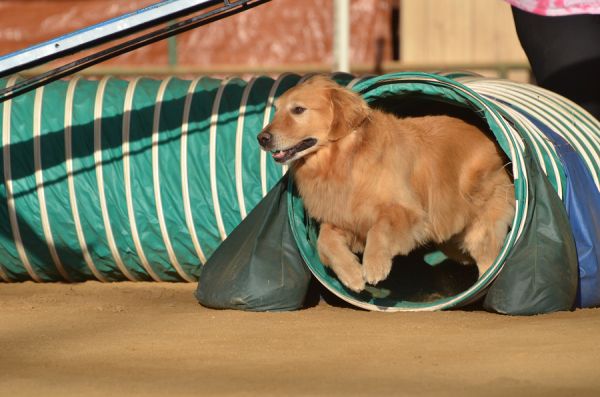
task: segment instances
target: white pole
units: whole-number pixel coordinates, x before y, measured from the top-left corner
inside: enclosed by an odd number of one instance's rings
[[[333,36],[334,62],[333,67],[334,71],[346,72],[350,72],[349,52],[350,42],[350,29],[349,6],[349,0],[334,0],[334,23]]]

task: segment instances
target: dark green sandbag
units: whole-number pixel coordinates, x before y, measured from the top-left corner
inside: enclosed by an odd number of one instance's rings
[[[203,267],[195,296],[201,304],[208,307],[222,309],[235,309],[251,311],[278,311],[299,309],[303,306],[311,275],[303,261],[297,248],[288,220],[287,197],[288,179],[286,175],[278,183],[217,249]]]
[[[525,152],[524,159],[528,177],[529,202],[525,226],[520,238],[513,247],[500,273],[488,291],[484,301],[484,306],[487,310],[514,315],[531,315],[572,309],[576,298],[578,279],[578,266],[576,250],[565,208],[553,187],[542,173],[539,164],[531,156],[529,147]]]

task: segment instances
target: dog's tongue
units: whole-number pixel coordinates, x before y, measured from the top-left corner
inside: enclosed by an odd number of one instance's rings
[[[276,160],[280,160],[284,158],[286,156],[287,152],[288,151],[277,151],[279,152],[272,153],[272,157]]]

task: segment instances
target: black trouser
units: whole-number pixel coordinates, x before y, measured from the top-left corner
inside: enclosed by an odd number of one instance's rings
[[[560,94],[579,104],[600,120],[600,15],[579,15],[551,17],[529,13],[513,7],[513,15],[518,36],[521,44],[528,58],[538,85]]]

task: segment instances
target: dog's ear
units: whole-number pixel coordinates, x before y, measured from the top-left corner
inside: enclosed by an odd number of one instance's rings
[[[341,87],[332,87],[330,90],[330,98],[332,105],[332,113],[333,111],[332,121],[329,133],[329,140],[335,141],[349,134],[355,129],[360,126],[369,115],[370,110],[366,102],[356,93],[348,89]]]

